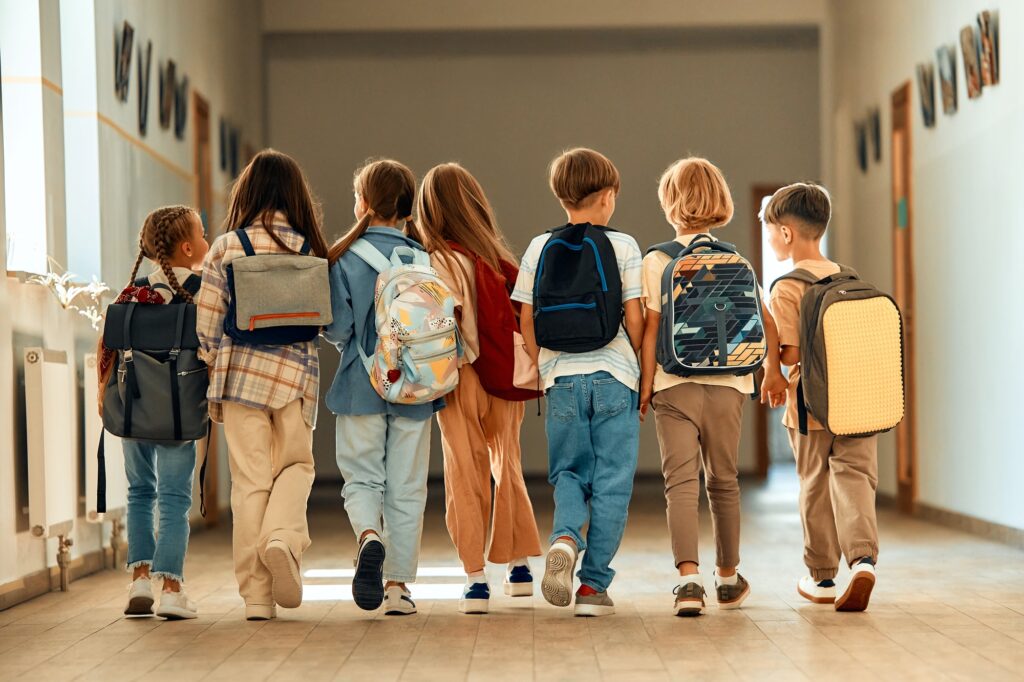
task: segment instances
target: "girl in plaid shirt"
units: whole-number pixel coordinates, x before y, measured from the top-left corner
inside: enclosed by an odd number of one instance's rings
[[[245,253],[236,231],[245,230],[257,254],[298,253],[307,240],[312,255],[326,259],[328,248],[322,232],[320,210],[297,163],[286,154],[264,149],[244,169],[234,185],[224,233],[213,244],[204,262],[203,282],[197,298],[197,329],[203,356],[211,371],[209,394],[211,417],[224,425],[232,480],[233,552],[236,576],[249,620],[264,620],[276,617],[275,605],[293,609],[302,603],[302,586],[299,567],[302,554],[310,545],[305,507],[314,478],[312,431],[315,425],[319,384],[318,352],[314,341],[275,346],[241,344],[224,333],[224,320],[230,297],[225,266]]]

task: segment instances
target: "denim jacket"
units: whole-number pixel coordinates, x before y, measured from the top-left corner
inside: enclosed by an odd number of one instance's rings
[[[337,373],[326,395],[326,405],[334,414],[354,416],[384,414],[419,420],[427,419],[446,405],[443,398],[421,405],[404,405],[389,403],[380,397],[371,384],[355,343],[362,342],[366,353],[372,355],[377,341],[375,318],[374,296],[378,272],[350,250],[331,266],[329,275],[330,279],[333,322],[323,332],[325,338],[339,349],[342,355]],[[363,237],[390,259],[393,248],[404,245],[422,249],[419,243],[407,237],[400,231],[391,227],[371,226],[367,230]]]

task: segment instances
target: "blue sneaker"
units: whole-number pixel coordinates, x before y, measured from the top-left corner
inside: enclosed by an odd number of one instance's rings
[[[476,583],[467,583],[463,595],[460,600],[459,611],[468,614],[488,614],[490,593],[489,587],[486,582],[478,582]]]
[[[529,565],[516,565],[511,567],[506,576],[504,583],[504,591],[507,596],[516,597],[527,597],[533,595],[533,576]]]

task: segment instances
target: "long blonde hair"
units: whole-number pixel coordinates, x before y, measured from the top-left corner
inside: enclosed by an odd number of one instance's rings
[[[143,257],[148,258],[159,266],[175,293],[189,303],[193,303],[193,297],[179,282],[170,263],[175,251],[181,243],[190,239],[193,225],[191,218],[196,215],[195,209],[180,205],[157,208],[147,216],[140,231],[139,240],[139,253],[132,269],[128,283],[128,287],[134,285]]]
[[[389,159],[379,159],[368,162],[355,172],[353,182],[353,189],[366,203],[368,210],[329,250],[328,260],[332,263],[338,260],[366,231],[375,219],[388,221],[397,220],[405,222],[406,232],[412,236],[416,236],[416,229],[412,219],[412,212],[416,189],[416,179],[412,171],[402,163]]]
[[[440,255],[452,270],[456,262],[462,268],[449,242],[453,242],[481,258],[497,272],[501,274],[501,260],[516,264],[516,260],[499,227],[490,204],[481,186],[474,176],[457,163],[445,163],[434,167],[424,176],[417,204],[417,217],[420,238],[426,251]]]

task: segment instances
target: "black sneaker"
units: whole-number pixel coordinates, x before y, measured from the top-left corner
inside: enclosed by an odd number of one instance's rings
[[[704,609],[706,592],[700,583],[691,581],[677,586],[672,590],[675,597],[675,602],[674,606],[676,615],[683,617],[692,617],[701,615]]]
[[[382,574],[385,557],[385,548],[377,535],[371,533],[361,544],[356,562],[355,573],[352,584],[353,599],[357,606],[364,610],[374,610],[380,607],[384,598],[384,591]]]
[[[716,584],[716,591],[717,601],[720,609],[738,609],[750,593],[750,588],[749,584],[741,574],[736,573],[737,581],[735,584]]]

